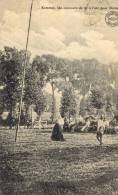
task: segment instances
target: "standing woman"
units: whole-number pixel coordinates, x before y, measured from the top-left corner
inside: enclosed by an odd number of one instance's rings
[[[51,139],[54,141],[65,141],[64,137],[63,136],[62,128],[59,122],[59,120],[56,120],[55,124],[52,131]]]

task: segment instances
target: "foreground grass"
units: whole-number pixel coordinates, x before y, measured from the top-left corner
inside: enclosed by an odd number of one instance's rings
[[[17,143],[14,142],[14,130],[11,131],[3,129],[5,130],[0,130],[1,151],[0,154],[1,161],[0,170],[1,174],[0,183],[1,195],[60,195],[118,195],[118,157],[117,153],[118,149],[117,141],[118,135],[104,135],[104,146],[99,146],[96,140],[95,134],[65,134],[64,136],[66,140],[65,142],[54,142],[50,140],[50,132],[45,132],[37,130],[20,130],[18,137]]]

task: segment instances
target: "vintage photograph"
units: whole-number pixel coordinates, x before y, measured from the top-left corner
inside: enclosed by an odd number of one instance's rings
[[[118,1],[116,0],[0,0],[0,195],[118,195]]]

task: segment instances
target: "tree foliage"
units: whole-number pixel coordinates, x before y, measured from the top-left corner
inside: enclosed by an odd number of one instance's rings
[[[24,55],[25,55],[24,51],[19,51],[15,48],[5,47],[3,51],[2,52],[0,63],[1,68],[2,72],[1,79],[3,87],[4,101],[4,105],[11,113],[11,115],[14,108],[15,107],[17,102],[19,102],[20,97],[21,93],[21,81],[23,66]]]
[[[89,99],[89,106],[97,109],[102,109],[105,104],[104,95],[105,94],[101,93],[103,92],[98,89],[92,89],[91,92]]]
[[[25,91],[24,100],[26,107],[28,107],[32,105],[34,105],[35,109],[35,111],[36,111],[38,115],[42,115],[41,114],[44,110],[46,106],[46,102],[45,97],[43,93],[42,87],[42,83],[40,77],[40,76],[37,72],[33,71],[31,70],[33,69],[29,69],[26,75],[26,80]]]
[[[37,56],[33,58],[32,63],[30,63],[30,55],[28,55],[28,63],[26,69],[26,75],[24,91],[24,95],[23,102],[27,108],[33,104],[36,111],[39,116],[45,109],[45,99],[43,89],[45,87],[46,83],[50,83],[52,87],[52,114],[54,119],[55,105],[56,104],[55,97],[55,89],[59,89],[62,93],[61,106],[60,111],[62,116],[65,117],[67,114],[69,118],[70,117],[76,114],[76,106],[75,95],[74,90],[77,90],[82,97],[81,102],[83,102],[82,105],[88,106],[89,110],[93,108],[98,109],[98,110],[104,108],[106,112],[110,112],[110,108],[115,104],[117,108],[118,101],[116,97],[118,93],[116,91],[118,84],[118,77],[117,79],[118,68],[117,64],[107,65],[107,66],[98,62],[96,59],[69,60],[54,56],[55,55],[47,55]],[[25,53],[24,51],[20,51],[15,48],[5,47],[3,51],[0,51],[0,85],[2,88],[0,92],[1,98],[1,104],[0,106],[1,112],[6,108],[11,114],[20,100],[21,92],[21,84]],[[88,97],[89,90],[91,92]],[[51,105],[50,108],[51,111]]]
[[[60,113],[62,117],[68,117],[70,120],[70,117],[75,116],[76,112],[76,104],[75,95],[74,91],[72,87],[68,87],[70,88],[65,88],[65,89],[62,94],[61,105],[60,109]]]

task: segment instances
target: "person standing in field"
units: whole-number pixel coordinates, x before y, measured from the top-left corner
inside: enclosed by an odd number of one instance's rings
[[[54,141],[65,141],[64,136],[63,138],[62,128],[59,122],[59,120],[56,120],[55,124],[52,131],[51,139]]]
[[[67,119],[68,118],[64,118],[63,130],[67,132],[71,131],[70,130],[69,123]]]
[[[105,119],[102,115],[98,121],[97,128],[97,135],[96,135],[98,142],[99,140],[100,145],[104,144],[103,143],[102,140],[105,128]]]

